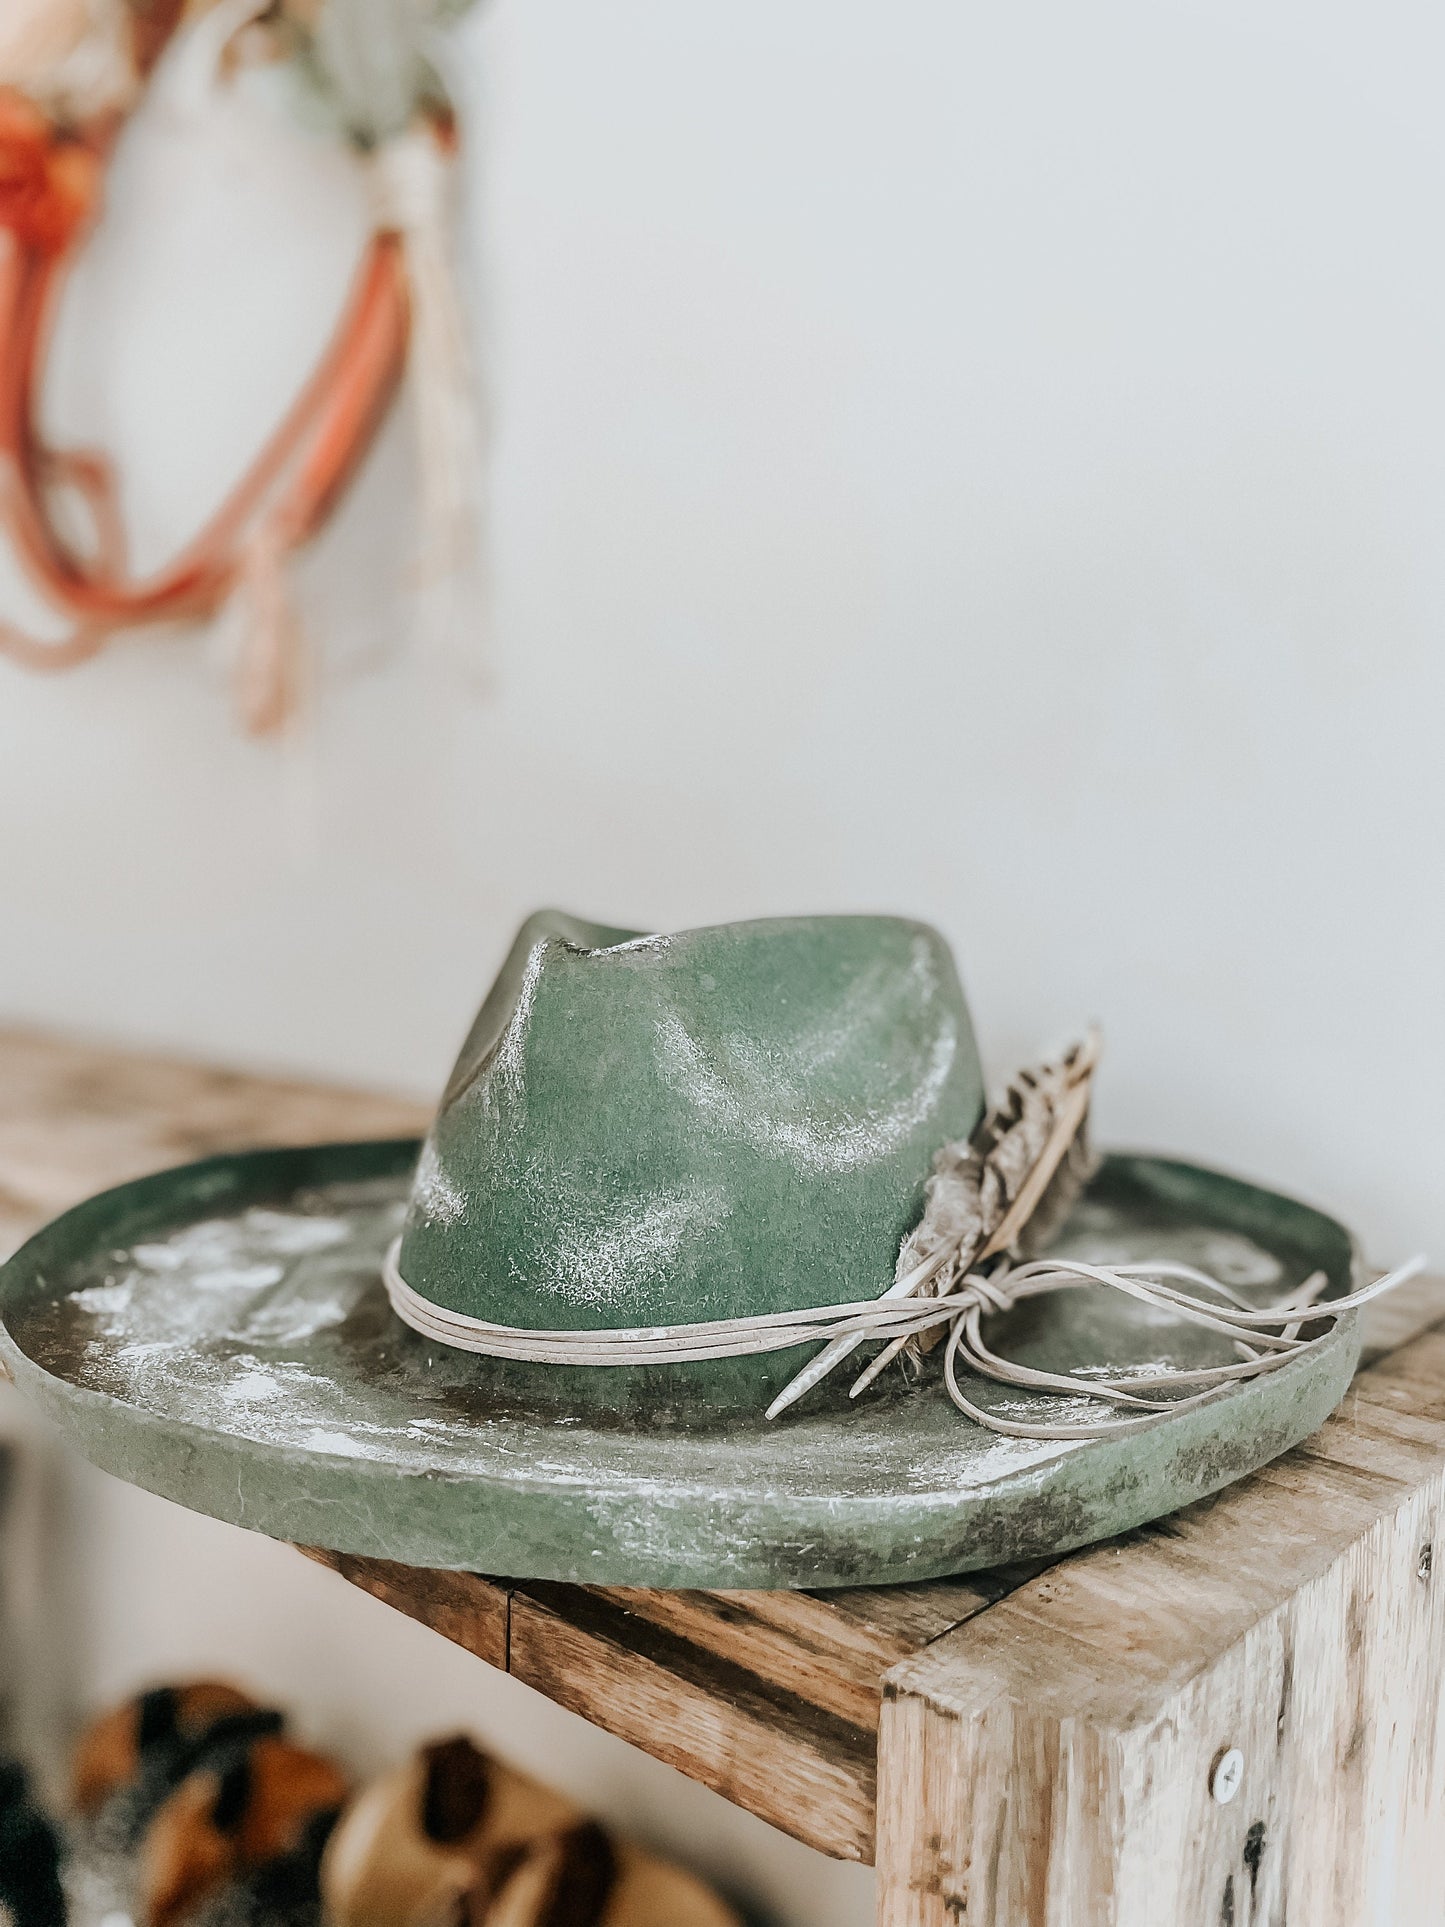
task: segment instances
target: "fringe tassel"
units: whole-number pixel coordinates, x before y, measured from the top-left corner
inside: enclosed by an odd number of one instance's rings
[[[378,145],[372,156],[371,181],[378,226],[401,235],[411,295],[411,335],[408,360],[416,412],[423,531],[419,562],[424,579],[464,568],[476,554],[481,451],[470,350],[450,245],[451,156],[446,131],[427,121]]]
[[[235,593],[246,623],[237,658],[235,680],[236,703],[247,731],[254,736],[273,736],[284,730],[301,712],[305,690],[305,637],[288,589],[286,566],[288,548],[283,536],[263,523],[247,541]]]

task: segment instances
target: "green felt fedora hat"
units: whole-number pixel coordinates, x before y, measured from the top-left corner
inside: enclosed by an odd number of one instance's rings
[[[524,924],[465,1041],[422,1152],[396,1262],[410,1292],[436,1307],[521,1330],[580,1331],[700,1323],[877,1297],[892,1281],[901,1243],[919,1218],[934,1152],[973,1131],[984,1109],[983,1074],[965,999],[947,943],[926,924],[887,916],[822,916],[761,920],[663,935],[640,934],[544,910]],[[799,1369],[797,1349],[767,1355],[649,1366],[565,1367],[479,1358],[478,1371],[536,1404],[630,1413],[756,1411]]]
[[[1157,1516],[1276,1456],[1317,1426],[1343,1393],[1359,1352],[1357,1252],[1334,1218],[1244,1181],[1153,1157],[1084,1158],[1059,1216],[1036,1196],[1038,1103],[1081,1144],[1077,1055],[1022,1075],[986,1110],[973,1030],[947,945],[925,924],[884,917],[801,917],[646,936],[545,912],[526,923],[471,1030],[426,1139],[231,1154],[133,1181],[70,1210],[0,1267],[0,1362],[98,1465],[189,1506],[277,1536],[413,1563],[616,1585],[810,1587],[922,1578],[1060,1551]],[[1002,1374],[953,1348],[1001,1276],[1028,1278],[1027,1243],[1068,1287],[997,1310]],[[1107,1290],[1083,1266],[1207,1271],[1245,1325],[1220,1324],[1217,1301],[1190,1323],[1120,1270]],[[929,1330],[877,1325],[878,1312],[935,1319],[927,1268],[942,1254],[948,1336],[915,1376],[889,1369],[853,1402],[849,1384],[898,1345],[923,1350]],[[1181,1374],[1130,1430],[1098,1429],[1100,1385],[1157,1388],[1159,1372]],[[861,1355],[774,1421],[779,1392],[840,1346]],[[760,1319],[780,1348],[724,1354],[715,1334]],[[659,1325],[707,1336],[691,1355],[640,1356]],[[488,1352],[437,1336],[448,1321],[486,1325]],[[1309,1342],[1269,1334],[1316,1327],[1293,1306],[1328,1302],[1332,1317]],[[496,1352],[494,1333],[522,1334],[531,1350]],[[987,1240],[969,1215],[980,1199],[995,1212]],[[1027,1242],[1007,1227],[1030,1197]]]

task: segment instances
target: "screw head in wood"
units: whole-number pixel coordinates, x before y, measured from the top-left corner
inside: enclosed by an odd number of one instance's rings
[[[1240,1749],[1232,1747],[1220,1752],[1211,1770],[1210,1791],[1213,1798],[1219,1805],[1227,1805],[1236,1797],[1242,1783],[1244,1771],[1244,1757]]]

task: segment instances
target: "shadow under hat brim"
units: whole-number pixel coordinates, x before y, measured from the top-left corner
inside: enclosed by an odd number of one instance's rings
[[[916,1389],[897,1376],[851,1407],[832,1393],[770,1425],[757,1413],[719,1422],[706,1411],[646,1424],[567,1415],[564,1374],[550,1367],[547,1409],[530,1409],[522,1386],[408,1331],[389,1310],[380,1261],[404,1208],[418,1145],[398,1140],[218,1157],[121,1186],[64,1214],[0,1268],[0,1350],[19,1384],[99,1467],[188,1507],[276,1537],[415,1564],[518,1577],[664,1587],[819,1587],[917,1580],[1065,1551],[1177,1509],[1274,1458],[1317,1428],[1343,1395],[1359,1357],[1359,1319],[1351,1314],[1295,1362],[1202,1408],[1163,1417],[1131,1437],[1068,1444],[1000,1438],[959,1416],[930,1372]],[[1336,1297],[1360,1279],[1351,1236],[1328,1215],[1234,1177],[1148,1156],[1108,1156],[1058,1244],[1137,1257],[1185,1252],[1227,1270],[1264,1301],[1321,1267]],[[1031,1362],[1151,1363],[1182,1342],[1176,1329],[1078,1291],[1021,1311],[997,1333],[1000,1346]],[[996,1385],[980,1392],[1017,1414],[1058,1404]]]

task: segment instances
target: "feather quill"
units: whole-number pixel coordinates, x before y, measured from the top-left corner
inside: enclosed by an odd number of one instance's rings
[[[1101,1045],[1094,1031],[1060,1057],[1018,1073],[969,1138],[949,1144],[938,1153],[926,1187],[924,1217],[900,1248],[894,1284],[882,1296],[887,1299],[946,1293],[969,1269],[1006,1250],[1024,1256],[1048,1243],[1081,1191],[1091,1169],[1087,1125],[1092,1077]],[[805,1395],[852,1352],[860,1341],[846,1337],[832,1341],[780,1393],[766,1413],[771,1419]],[[852,1387],[855,1397],[906,1347],[917,1356],[923,1341],[899,1337],[884,1347]]]

